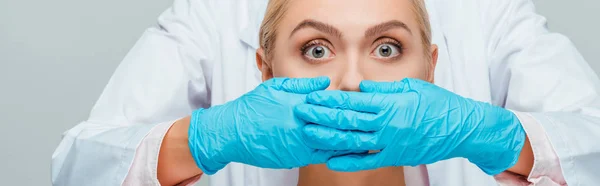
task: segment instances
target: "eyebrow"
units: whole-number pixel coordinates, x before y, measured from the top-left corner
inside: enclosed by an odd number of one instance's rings
[[[392,29],[399,28],[401,28],[405,30],[410,34],[412,35],[412,32],[410,28],[404,23],[400,21],[396,20],[392,20],[390,21],[384,22],[369,28],[366,32],[365,30],[365,37],[373,37],[381,34],[382,33]]]
[[[307,19],[298,24],[291,33],[289,37],[292,37],[294,33],[301,29],[306,28],[312,28],[325,33],[329,35],[331,35],[335,36],[339,38],[342,38],[342,33],[336,28],[328,24],[314,20],[310,19]]]
[[[312,28],[330,35],[332,35],[342,39],[342,33],[336,28],[328,24],[311,19],[306,19],[297,25],[293,30],[290,35],[291,38],[295,32],[304,28]],[[390,21],[384,22],[371,27],[365,31],[365,37],[371,37],[375,36],[392,29],[401,28],[405,30],[412,35],[411,29],[404,23],[400,21],[396,20],[392,20]]]

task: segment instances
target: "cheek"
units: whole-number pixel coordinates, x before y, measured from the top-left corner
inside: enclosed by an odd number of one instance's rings
[[[279,57],[275,56],[272,65],[272,72],[274,77],[306,78],[316,77],[323,76],[328,76],[334,82],[338,77],[339,71],[344,69],[339,66],[339,63],[332,61],[317,64],[313,64],[306,62],[301,56],[288,55],[288,57]]]
[[[364,69],[363,73],[365,79],[369,80],[380,81],[396,81],[401,80],[405,78],[416,78],[424,80],[427,80],[428,77],[429,65],[427,61],[420,57],[418,58],[416,57],[412,59],[405,58],[400,60],[400,61],[388,63],[384,62],[372,62],[364,63]]]

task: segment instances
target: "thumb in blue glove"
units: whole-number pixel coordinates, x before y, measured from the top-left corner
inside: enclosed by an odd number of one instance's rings
[[[340,171],[358,171],[390,166],[413,166],[432,163],[443,160],[458,157],[464,157],[480,167],[486,174],[495,175],[513,166],[517,161],[521,150],[525,142],[525,133],[519,121],[512,112],[499,107],[465,98],[427,82],[415,79],[405,79],[398,82],[381,83],[369,81],[363,81],[360,86],[362,92],[320,91],[310,93],[307,97],[307,104],[298,105],[295,109],[296,115],[305,121],[313,124],[305,126],[308,144],[315,149],[328,150],[382,150],[374,154],[357,154],[334,157],[326,163],[330,169]]]

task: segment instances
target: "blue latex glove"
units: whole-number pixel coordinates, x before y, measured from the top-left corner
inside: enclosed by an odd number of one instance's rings
[[[517,161],[525,141],[526,135],[519,121],[513,113],[503,108],[465,98],[427,82],[415,79],[406,79],[396,82],[382,82],[364,81],[359,85],[362,92],[320,91],[310,93],[307,97],[308,104],[299,105],[294,109],[297,116],[312,124],[304,127],[308,143],[314,148],[324,150],[382,150],[378,153],[349,155],[331,158],[327,163],[330,169],[340,171],[358,171],[390,166],[414,166],[422,164],[429,164],[442,160],[458,157],[466,158],[490,175],[498,174],[513,166]]]
[[[206,109],[199,109],[192,114],[189,130],[189,146],[193,157],[197,165],[207,174],[213,174],[231,162],[237,162],[265,168],[292,168],[304,166],[311,164],[325,163],[329,158],[336,155],[336,151],[322,151],[309,148],[304,142],[302,128],[306,123],[293,116],[293,106],[305,102],[306,93],[318,90],[325,90],[329,85],[329,79],[325,77],[308,79],[275,78],[265,82],[252,91],[231,102]]]

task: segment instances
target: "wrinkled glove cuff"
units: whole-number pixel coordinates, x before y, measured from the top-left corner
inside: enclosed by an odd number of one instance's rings
[[[201,133],[199,127],[201,123],[207,121],[202,121],[200,117],[205,109],[200,108],[192,113],[191,118],[190,125],[188,133],[188,144],[193,158],[196,164],[204,173],[208,175],[212,175],[226,166],[226,163],[220,163],[209,158],[207,156],[209,150],[217,150],[215,149],[206,148],[206,144],[200,143],[203,141],[199,138],[205,137]]]
[[[513,115],[508,123],[511,123],[506,130],[501,133],[501,137],[497,139],[501,145],[496,148],[502,152],[495,151],[491,152],[482,152],[478,154],[472,158],[469,158],[469,162],[470,161],[478,166],[484,172],[489,175],[496,175],[501,173],[512,167],[517,163],[521,153],[526,141],[526,134],[520,122],[512,112],[509,113]]]

